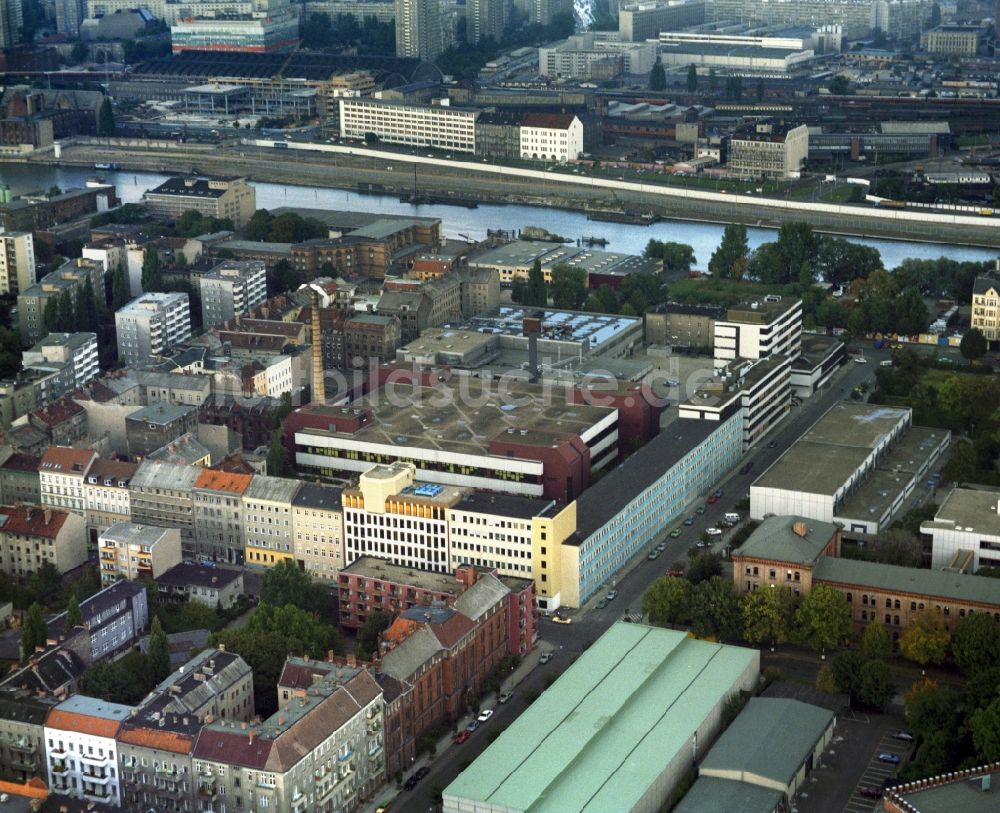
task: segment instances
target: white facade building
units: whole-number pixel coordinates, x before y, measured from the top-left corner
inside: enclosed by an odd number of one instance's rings
[[[295,388],[295,377],[293,373],[292,356],[288,355],[273,356],[265,362],[261,362],[263,369],[256,373],[253,380],[253,390],[256,395],[280,398],[285,392],[292,392]]]
[[[480,111],[476,109],[454,107],[447,104],[426,105],[366,98],[347,99],[339,99],[340,110],[340,137],[351,139],[363,139],[371,133],[381,141],[460,152],[475,153],[476,139],[476,120]]]
[[[265,266],[262,261],[240,261],[226,260],[198,279],[201,295],[203,324],[205,328],[215,327],[236,317],[247,314],[266,299],[266,289]]]
[[[115,318],[119,359],[128,366],[140,366],[149,363],[152,357],[157,356],[187,340],[191,335],[189,297],[184,293],[145,293],[116,312]]]
[[[72,370],[72,381],[71,388],[80,388],[99,373],[97,340],[96,333],[80,332],[78,333],[50,333],[33,347],[23,352],[22,361],[24,368],[49,364],[71,365]]]
[[[111,584],[121,578],[132,580],[147,578],[156,579],[171,568],[179,564],[182,558],[180,534],[179,529],[143,525],[129,522],[121,522],[111,526],[100,534],[98,541],[101,580],[103,584]]]
[[[574,115],[558,114],[529,113],[525,117],[520,129],[520,149],[522,158],[529,159],[564,162],[577,159],[584,150],[583,125],[579,118]]]
[[[728,309],[725,319],[715,321],[714,350],[716,366],[724,365],[737,358],[756,360],[778,354],[787,356],[792,360],[796,359],[801,351],[802,309],[801,300],[769,295],[761,299]]]
[[[15,296],[19,293],[26,290],[36,283],[36,267],[32,232],[8,232],[0,231],[0,294]]]
[[[57,706],[49,713],[44,730],[46,759],[51,791],[58,795],[70,796],[77,799],[117,806],[121,805],[121,789],[116,736],[122,724],[134,711],[132,707],[114,703],[83,695],[75,695]]]
[[[922,523],[920,529],[922,533],[932,538],[932,569],[946,568],[952,565],[958,555],[967,552],[972,555],[972,571],[984,566],[1000,567],[1000,492],[993,490],[955,487],[947,496],[933,519]]]
[[[539,49],[539,75],[554,78],[592,79],[593,63],[620,60],[622,72],[629,75],[645,75],[651,71],[656,61],[657,51],[656,42],[632,42],[624,40],[618,32],[589,32],[572,36],[565,40]]]
[[[39,489],[41,505],[73,512],[81,516],[85,516],[86,503],[84,491],[84,483],[86,474],[98,457],[96,453],[90,450],[83,450],[66,447],[51,446],[44,454],[39,465]]]

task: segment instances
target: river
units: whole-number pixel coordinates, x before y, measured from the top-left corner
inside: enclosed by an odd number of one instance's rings
[[[723,225],[682,221],[667,221],[651,226],[642,226],[588,221],[583,213],[558,209],[527,206],[502,206],[483,204],[475,209],[438,205],[415,205],[401,203],[396,197],[362,194],[345,190],[255,183],[257,208],[289,206],[378,212],[437,217],[441,218],[445,234],[450,237],[484,238],[488,229],[517,229],[531,224],[574,240],[583,236],[603,237],[609,241],[607,250],[640,254],[650,238],[689,244],[694,248],[698,268],[705,268],[711,255],[721,240]],[[984,261],[996,259],[997,250],[943,244],[849,237],[852,241],[872,246],[880,251],[885,267],[893,268],[906,258],[934,259],[943,255],[961,261]],[[86,168],[0,163],[0,178],[16,194],[48,189],[54,184],[64,189],[82,186],[95,172]],[[101,173],[111,182],[116,184],[118,195],[126,202],[139,202],[144,191],[157,185],[168,176],[155,173],[119,171]],[[747,232],[751,249],[776,238],[774,230],[750,227]]]

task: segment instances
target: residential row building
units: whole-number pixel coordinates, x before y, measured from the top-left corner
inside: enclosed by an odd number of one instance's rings
[[[986,339],[990,347],[995,347],[1000,338],[1000,272],[995,271],[975,278],[973,287],[972,300],[971,327],[980,331]]]
[[[44,563],[49,563],[61,574],[74,570],[87,562],[85,523],[81,514],[42,506],[15,505],[0,507],[0,571],[17,579],[26,578],[37,571]]]
[[[89,332],[61,333],[55,332],[47,335],[40,341],[22,354],[22,363],[25,368],[57,371],[61,372],[59,387],[51,391],[51,397],[55,399],[83,386],[99,374],[97,341],[96,333]]]
[[[99,535],[98,548],[100,575],[103,584],[110,584],[122,579],[130,580],[157,579],[170,569],[181,563],[181,552],[180,531],[175,528],[162,528],[127,522],[118,522],[105,530]]]

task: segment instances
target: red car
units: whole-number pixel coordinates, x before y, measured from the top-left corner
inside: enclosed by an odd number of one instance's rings
[[[864,797],[877,799],[882,796],[882,792],[880,788],[872,786],[860,786],[858,789],[858,794]]]
[[[709,504],[713,504],[717,502],[718,498],[713,494],[707,498],[707,503]]]
[[[454,738],[454,744],[461,744],[467,741],[471,737],[471,733],[467,730],[463,730],[457,734]]]

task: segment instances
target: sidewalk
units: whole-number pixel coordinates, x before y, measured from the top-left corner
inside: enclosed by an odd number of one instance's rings
[[[517,669],[503,682],[502,689],[512,691],[527,677],[538,664],[542,653],[552,651],[558,648],[543,640],[539,639],[532,651],[523,659]],[[435,756],[431,757],[426,754],[419,756],[403,774],[403,782],[421,767],[429,766],[449,753],[450,749],[458,747],[453,742],[454,735],[449,731],[436,742]],[[393,777],[388,777],[387,785],[375,794],[375,801],[360,808],[361,813],[375,813],[379,806],[386,805],[402,792],[396,785]],[[483,696],[480,702],[480,709],[496,709],[498,705],[498,695],[491,693]],[[457,731],[463,731],[477,715],[465,714],[456,721]]]

